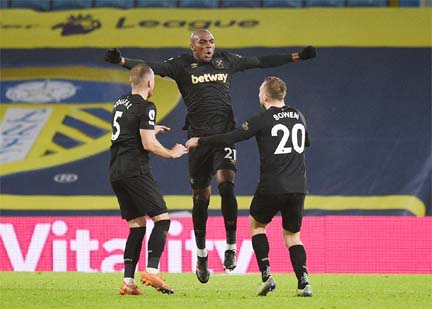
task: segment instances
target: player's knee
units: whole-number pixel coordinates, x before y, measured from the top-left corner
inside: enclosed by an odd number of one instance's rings
[[[170,225],[170,219],[166,219],[168,220],[160,220],[155,222],[154,225],[154,229],[160,230],[160,231],[164,232],[168,232]]]
[[[202,189],[194,189],[193,192],[193,198],[194,202],[197,200],[210,200],[211,190],[210,185],[209,187]]]
[[[207,212],[207,210],[209,206],[209,200],[207,199],[195,199],[194,197],[193,202],[193,211],[195,211],[199,212],[203,211]]]
[[[222,182],[218,187],[220,195],[223,198],[231,198],[235,196],[234,193],[234,184],[231,182]]]
[[[289,230],[284,229],[283,235],[284,237],[285,243],[288,248],[295,245],[301,245],[302,243],[300,239],[300,233],[299,231],[295,232],[287,231]]]

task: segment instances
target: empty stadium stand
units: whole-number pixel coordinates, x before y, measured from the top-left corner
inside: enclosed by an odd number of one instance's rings
[[[138,8],[149,8],[153,7],[162,8],[228,8],[298,8],[321,7],[407,7],[432,6],[432,0],[0,0],[0,8],[26,8],[41,11],[79,9],[107,7],[127,9]]]

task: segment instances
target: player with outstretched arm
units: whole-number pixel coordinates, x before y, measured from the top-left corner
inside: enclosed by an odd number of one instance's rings
[[[306,190],[306,178],[305,147],[310,145],[309,137],[304,116],[295,108],[285,105],[286,86],[284,81],[276,77],[267,77],[261,85],[259,91],[259,99],[261,106],[264,110],[242,124],[240,128],[227,133],[204,137],[193,137],[187,141],[186,146],[190,149],[205,146],[230,145],[250,138],[255,136],[260,154],[260,179],[250,207],[250,224],[253,248],[262,277],[262,281],[257,292],[257,296],[264,296],[276,287],[275,281],[270,271],[269,250],[269,244],[266,232],[266,227],[272,220],[275,215],[280,211],[282,216],[283,238],[289,251],[291,262],[298,281],[297,292],[298,296],[312,296],[312,289],[309,283],[306,261],[306,252],[300,238],[300,231],[303,215]]]
[[[209,30],[200,29],[193,32],[190,38],[191,53],[181,55],[162,62],[145,61],[157,75],[170,77],[175,80],[181,93],[187,109],[185,127],[188,131],[188,137],[196,136],[201,137],[227,132],[235,129],[235,124],[229,91],[233,74],[249,69],[274,67],[302,60],[312,59],[316,56],[315,48],[308,46],[300,52],[262,56],[245,57],[225,51],[215,51],[215,38]],[[208,209],[211,192],[211,178],[215,176],[221,198],[221,208],[225,226],[226,236],[226,248],[223,265],[227,271],[233,270],[236,266],[237,201],[234,192],[234,185],[236,170],[236,152],[235,145],[230,144],[223,147],[208,145],[189,151],[189,178],[193,193],[193,201],[192,214],[197,251],[197,257],[196,276],[201,283],[208,282],[210,274],[208,267],[208,252],[206,246],[206,224],[208,216]],[[144,61],[122,57],[118,49],[109,49],[105,55],[105,60],[111,63],[118,64],[130,69]]]

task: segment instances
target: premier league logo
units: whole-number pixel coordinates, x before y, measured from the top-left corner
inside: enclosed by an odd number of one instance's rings
[[[89,14],[84,16],[80,14],[76,16],[71,15],[66,22],[64,22],[57,24],[52,27],[53,30],[60,28],[62,28],[61,36],[65,36],[79,34],[86,34],[100,28],[101,26],[101,22],[95,19]]]

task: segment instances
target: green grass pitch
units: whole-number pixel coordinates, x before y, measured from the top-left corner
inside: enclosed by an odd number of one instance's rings
[[[0,272],[0,308],[157,308],[217,308],[221,309],[228,308],[317,308],[321,309],[344,308],[432,308],[432,275],[387,275],[311,274],[310,279],[315,295],[310,298],[295,297],[296,281],[293,274],[274,274],[277,286],[275,291],[270,293],[265,297],[256,297],[255,293],[260,281],[259,274],[238,275],[222,274],[213,274],[207,284],[200,284],[192,273],[163,274],[168,284],[176,290],[173,295],[161,294],[151,287],[141,286],[144,296],[119,296],[118,291],[122,278],[122,273],[24,273]]]

